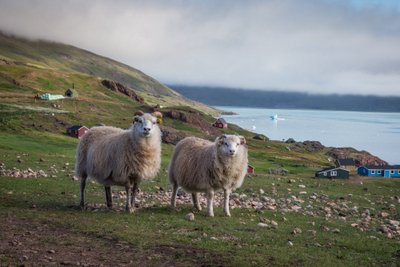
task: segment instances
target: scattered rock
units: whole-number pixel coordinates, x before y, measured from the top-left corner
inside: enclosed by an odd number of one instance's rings
[[[261,222],[257,224],[259,227],[268,227],[269,225],[265,223],[261,223]]]
[[[195,218],[193,213],[188,213],[187,215],[186,213],[185,219],[189,221],[194,221]]]
[[[293,229],[292,233],[293,235],[297,235],[302,233],[302,230],[301,229],[296,227],[296,228]]]

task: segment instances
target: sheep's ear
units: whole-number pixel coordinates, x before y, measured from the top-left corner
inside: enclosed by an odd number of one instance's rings
[[[240,144],[242,145],[246,144],[246,140],[243,136],[239,136],[240,140]]]
[[[137,111],[133,114],[136,116],[140,116],[144,115],[144,112],[140,110]]]
[[[223,144],[226,137],[225,133],[224,135],[222,135],[218,137],[217,138],[216,140],[219,145],[222,145]]]
[[[161,112],[157,111],[156,111],[152,113],[153,116],[157,118],[163,118],[163,116]]]

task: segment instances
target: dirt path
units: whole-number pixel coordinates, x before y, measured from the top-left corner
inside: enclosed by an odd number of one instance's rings
[[[8,216],[0,219],[0,266],[189,266],[224,266],[225,264],[221,261],[221,257],[206,251],[188,247],[173,246],[167,246],[161,245],[143,249],[137,248],[126,242],[118,240],[109,236],[100,235],[93,233],[84,233],[58,225],[56,225],[46,222],[35,221]],[[178,258],[185,259],[184,263]]]

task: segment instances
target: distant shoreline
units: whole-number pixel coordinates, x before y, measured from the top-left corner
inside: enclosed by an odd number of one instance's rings
[[[348,95],[342,95],[332,94],[328,95],[318,94],[312,94],[292,92],[249,90],[229,88],[209,87],[174,85],[169,85],[169,87],[186,97],[203,103],[212,106],[228,106],[254,108],[285,109],[317,110],[332,111],[378,112],[385,112],[396,113],[400,112],[400,96]]]

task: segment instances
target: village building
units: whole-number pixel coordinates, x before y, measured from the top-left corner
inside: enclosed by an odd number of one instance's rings
[[[220,118],[219,118],[211,125],[218,128],[228,128],[228,123],[224,120],[226,119]]]
[[[349,173],[351,173],[347,170],[339,167],[330,167],[316,172],[314,177],[321,178],[342,179],[348,179],[349,177]]]
[[[46,93],[40,96],[41,101],[42,100],[57,100],[64,99],[64,96],[62,95],[58,95]]]
[[[370,166],[366,165],[368,166],[361,166],[357,169],[357,173],[362,176],[374,177],[395,178],[400,178],[400,165],[394,165],[374,166]]]
[[[252,165],[248,165],[247,174],[254,174],[255,172],[255,170],[253,166]]]
[[[335,163],[336,165],[336,167],[340,167],[349,171],[356,171],[356,163],[354,159],[352,158],[345,158],[343,159],[337,159]]]
[[[78,138],[82,137],[89,129],[85,126],[77,125],[75,125],[68,128],[67,129],[67,134],[70,136]]]
[[[76,90],[74,89],[70,89],[72,88],[68,89],[67,89],[64,94],[66,98],[67,97],[72,97],[70,98],[74,97],[77,97],[78,95]]]

